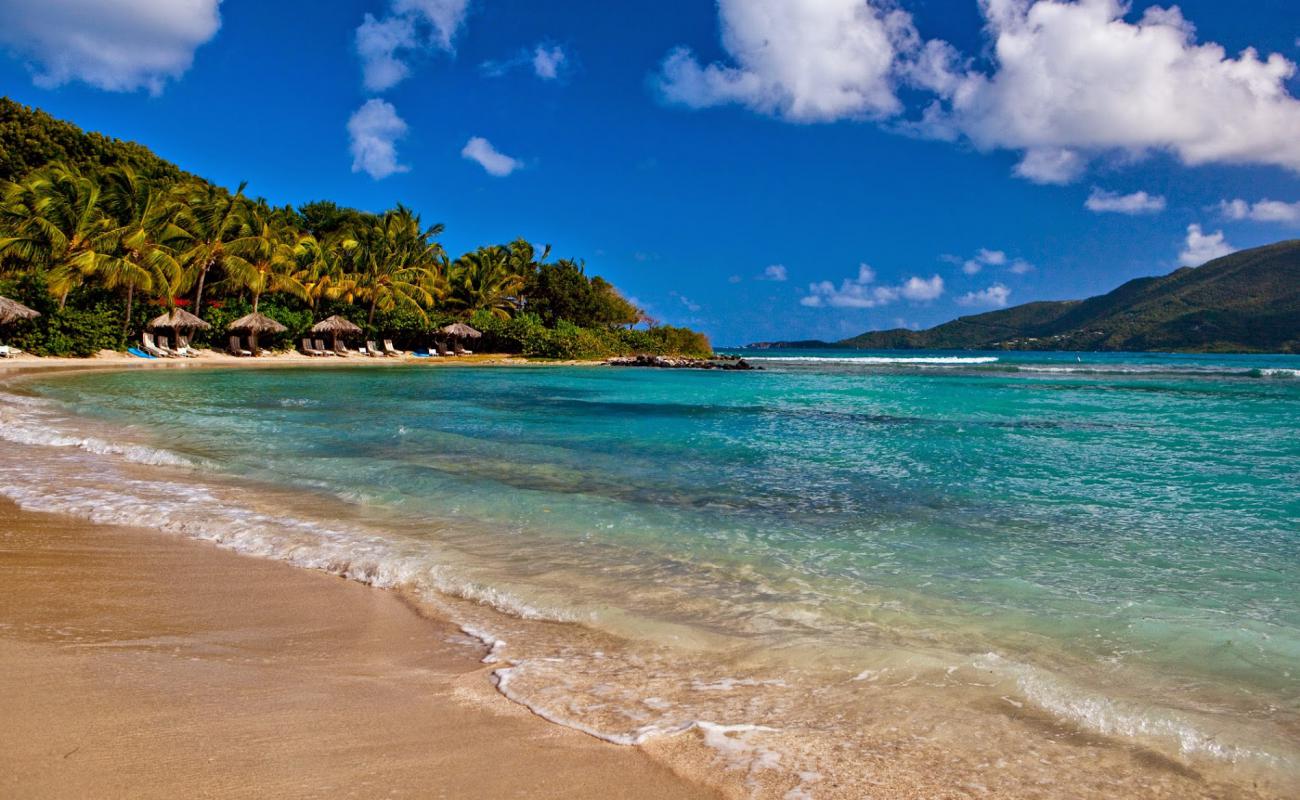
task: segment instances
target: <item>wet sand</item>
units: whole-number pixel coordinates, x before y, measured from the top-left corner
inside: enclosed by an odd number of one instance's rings
[[[443,621],[425,618],[396,594],[283,564],[233,554],[209,545],[147,531],[92,525],[59,516],[23,512],[0,500],[0,761],[0,796],[17,798],[362,797],[696,798],[714,796],[663,768],[639,749],[614,746],[534,717],[493,690],[481,659],[483,647]]]

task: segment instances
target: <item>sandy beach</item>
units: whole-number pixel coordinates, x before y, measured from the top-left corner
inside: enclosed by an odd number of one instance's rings
[[[0,703],[7,724],[0,726],[0,795],[17,798],[152,797],[561,797],[692,798],[712,795],[665,770],[638,749],[617,747],[536,718],[493,691],[480,660],[484,648],[446,623],[423,617],[394,593],[148,531],[91,525],[51,515],[22,512],[5,503],[0,538]]]

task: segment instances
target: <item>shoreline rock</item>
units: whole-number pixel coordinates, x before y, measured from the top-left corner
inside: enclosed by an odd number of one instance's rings
[[[608,358],[604,363],[611,366],[661,368],[662,369],[692,369],[738,371],[751,371],[763,369],[750,364],[742,358],[734,357],[694,358],[652,355],[637,355]]]

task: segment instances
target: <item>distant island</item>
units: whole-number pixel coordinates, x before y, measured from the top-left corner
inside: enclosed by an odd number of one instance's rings
[[[1196,268],[1183,267],[1167,275],[1131,280],[1109,293],[1084,300],[1032,302],[1002,310],[963,317],[926,330],[897,329],[867,332],[835,343],[816,340],[763,342],[746,345],[750,349],[839,348],[880,350],[901,349],[1235,352],[1300,353],[1300,240],[1289,240],[1232,254]]]

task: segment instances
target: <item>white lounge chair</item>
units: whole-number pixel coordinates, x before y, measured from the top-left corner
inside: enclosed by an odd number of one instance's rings
[[[141,337],[142,349],[148,354],[152,356],[161,358],[176,357],[173,353],[160,347],[155,341],[153,335],[148,332],[144,332]]]
[[[319,351],[322,356],[329,356],[342,355],[327,348],[323,339],[314,340],[315,350]]]
[[[306,355],[314,357],[322,357],[326,355],[325,351],[313,346],[311,340],[307,338],[303,338],[301,341],[302,352]]]
[[[177,340],[177,345],[176,350],[181,356],[191,358],[197,358],[200,354],[195,348],[191,347],[187,336],[182,336],[178,335]]]
[[[229,336],[229,351],[232,355],[240,357],[249,357],[253,356],[252,351],[243,348],[240,337],[236,335]]]
[[[23,353],[19,348],[4,345],[0,345],[0,358],[10,358]]]
[[[366,345],[365,354],[371,357],[382,357],[383,353],[379,350],[374,341],[367,340]]]
[[[397,350],[393,345],[391,340],[385,339],[383,342],[383,351],[385,355],[393,357],[400,357],[405,355],[404,351]]]

